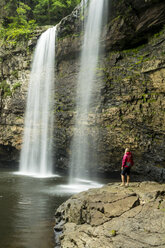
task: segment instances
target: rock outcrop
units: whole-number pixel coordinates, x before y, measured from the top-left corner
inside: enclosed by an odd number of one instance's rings
[[[55,247],[68,248],[112,248],[140,248],[144,247],[146,248],[157,247],[161,248],[165,247],[165,185],[151,182],[144,182],[140,183],[131,183],[130,187],[120,187],[118,183],[112,184],[111,183],[99,189],[91,189],[73,196],[58,208],[55,215],[56,222],[55,231],[58,243]]]

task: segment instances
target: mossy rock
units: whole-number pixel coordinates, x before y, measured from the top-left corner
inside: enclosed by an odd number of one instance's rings
[[[12,94],[11,89],[10,91],[10,86],[5,80],[1,82],[0,85],[0,89],[2,90],[2,94],[5,99],[7,96],[11,96]]]

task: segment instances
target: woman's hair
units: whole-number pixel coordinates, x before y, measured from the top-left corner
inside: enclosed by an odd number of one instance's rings
[[[130,148],[126,148],[125,151],[125,153],[130,152]]]

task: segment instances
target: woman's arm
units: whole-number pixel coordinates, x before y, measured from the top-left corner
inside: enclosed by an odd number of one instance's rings
[[[122,161],[122,167],[123,169],[126,163],[126,160],[127,156],[125,155],[124,154]]]

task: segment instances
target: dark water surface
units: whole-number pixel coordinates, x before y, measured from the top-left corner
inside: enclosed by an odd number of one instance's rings
[[[54,248],[55,246],[54,230],[53,228],[55,224],[54,219],[54,214],[59,205],[66,200],[73,194],[86,189],[83,185],[76,185],[70,188],[67,184],[67,177],[38,178],[34,178],[15,174],[11,171],[1,168],[0,171],[0,248]],[[106,183],[109,181],[101,179]]]
[[[45,178],[41,179],[12,174],[14,173],[0,168],[0,248],[51,248],[55,246],[54,237],[54,215],[55,211],[59,205],[72,195],[69,193],[60,193],[56,187],[59,183],[64,183],[64,179],[62,177],[52,178]]]

